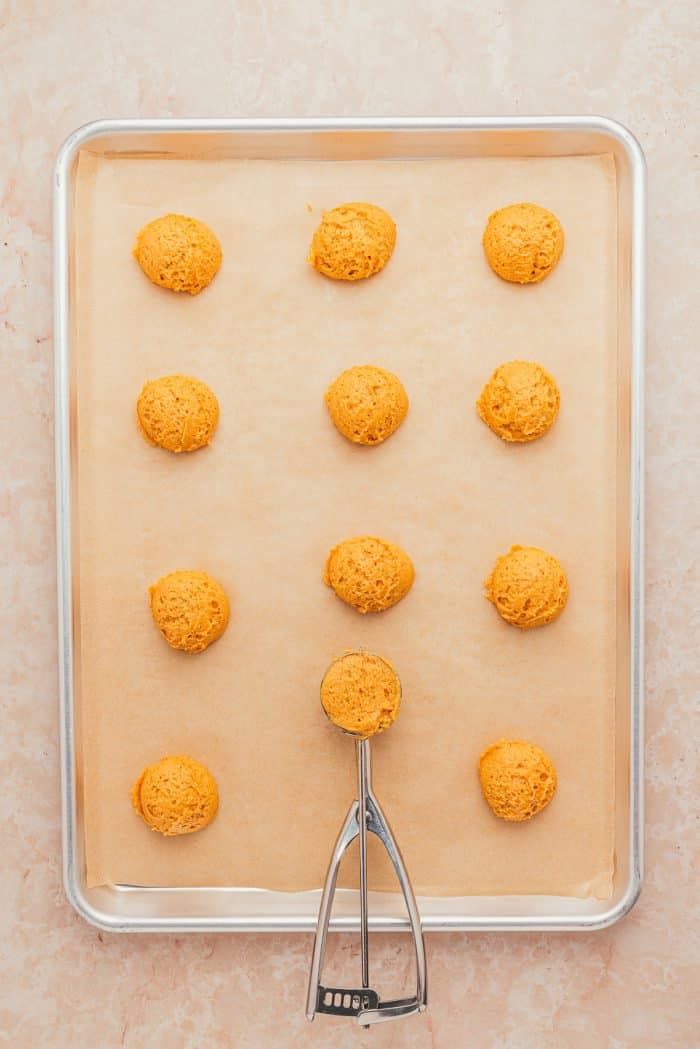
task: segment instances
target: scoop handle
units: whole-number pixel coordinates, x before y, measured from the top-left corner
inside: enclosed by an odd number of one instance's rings
[[[369,739],[357,739],[356,744],[359,807],[358,812],[360,879],[360,915],[362,982],[362,989],[369,989],[368,905],[367,864],[367,838],[368,798],[370,788],[371,768],[370,746]]]
[[[310,969],[306,1013],[307,1019],[312,1020],[317,1012],[333,1012],[355,1017],[362,1027],[425,1010],[427,1002],[426,958],[419,911],[408,874],[400,850],[381,807],[372,790],[369,740],[357,740],[357,748],[359,801],[353,801],[337,838],[329,865],[320,905]],[[393,865],[406,904],[414,945],[416,969],[416,995],[412,998],[383,1002],[369,987],[367,944],[368,930],[366,854],[361,859],[361,928],[363,952],[362,989],[356,991],[326,988],[320,983],[329,923],[341,859],[349,846],[359,835],[360,848],[368,830],[381,840]],[[364,819],[361,808],[364,802]]]

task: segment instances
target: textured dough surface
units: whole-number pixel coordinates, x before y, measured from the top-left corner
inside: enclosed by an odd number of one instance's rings
[[[218,271],[222,258],[221,246],[213,231],[204,223],[188,216],[170,213],[151,221],[138,232],[133,254],[145,274],[153,283],[176,292],[185,292],[196,296],[211,282]]]
[[[484,797],[495,815],[506,821],[518,822],[530,819],[549,804],[557,788],[557,778],[554,766],[543,750],[528,742],[503,740],[491,745],[481,756],[479,762],[479,778]]]
[[[556,380],[543,368],[534,362],[511,361],[498,367],[485,385],[477,402],[478,414],[493,432],[506,441],[524,443],[537,439],[547,432],[556,420],[560,404],[560,395]]]
[[[494,272],[506,281],[523,284],[539,282],[551,273],[561,258],[564,246],[564,234],[562,226],[554,214],[541,206],[530,203],[518,203],[507,206],[490,214],[485,228],[482,241],[487,259]]]
[[[394,605],[407,594],[414,580],[414,569],[410,558],[399,546],[378,537],[363,536],[345,540],[332,549],[327,559],[323,581],[331,587],[339,598],[362,613],[383,611]]]
[[[146,382],[139,396],[136,407],[138,424],[143,435],[148,442],[175,453],[193,451],[210,443],[219,421],[219,403],[212,390],[204,383],[192,377],[180,375],[170,375]]]
[[[131,798],[134,809],[152,829],[166,836],[172,836],[192,833],[205,827],[213,820],[218,808],[218,791],[216,782],[211,774],[203,765],[188,757],[179,755],[166,757],[145,769],[132,788]]]
[[[394,433],[406,417],[409,404],[405,389],[396,375],[377,366],[366,365],[353,367],[341,373],[326,390],[325,399],[332,420],[339,432],[350,441],[364,445],[375,445],[381,443]]]
[[[230,611],[228,599],[221,585],[206,573],[197,571],[176,571],[161,578],[149,588],[150,606],[154,622],[165,639],[171,647],[190,653],[200,653],[222,635],[229,621]]]
[[[350,652],[336,659],[327,670],[321,685],[321,702],[326,713],[332,722],[345,731],[362,738],[366,738],[383,731],[393,723],[398,715],[401,699],[401,686],[398,676],[390,662],[376,655],[363,652]]]
[[[372,203],[350,202],[341,205],[323,214],[322,220],[313,236],[307,260],[319,272],[333,279],[351,281],[370,277],[383,269],[393,252],[396,240],[396,225],[386,211]]]
[[[509,623],[522,629],[528,629],[550,623],[559,616],[566,606],[569,591],[567,577],[559,561],[552,555],[539,548],[514,545],[508,553],[499,557],[491,573],[485,582],[486,596],[496,607],[500,615]]]

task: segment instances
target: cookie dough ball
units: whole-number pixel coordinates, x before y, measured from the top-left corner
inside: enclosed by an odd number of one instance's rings
[[[539,205],[528,203],[519,203],[510,205],[494,212],[489,217],[482,240],[487,259],[494,272],[506,281],[522,284],[539,282],[551,273],[561,258],[564,246],[564,234],[561,224],[554,214]]]
[[[408,409],[408,398],[401,382],[394,374],[376,366],[368,365],[353,367],[341,373],[328,388],[325,395],[325,400],[333,422],[340,433],[350,441],[364,445],[375,445],[381,443],[394,433],[406,416]]]
[[[194,378],[181,375],[171,375],[147,382],[140,393],[136,407],[138,424],[143,435],[148,442],[175,453],[194,451],[210,443],[219,421],[219,403],[212,390],[204,383]]]
[[[508,553],[498,558],[491,573],[485,582],[486,596],[496,607],[499,613],[506,622],[522,629],[538,627],[552,622],[561,614],[567,603],[569,591],[567,577],[560,563],[555,557],[539,548],[514,545]]]
[[[554,378],[541,366],[532,362],[512,361],[498,367],[484,387],[477,402],[478,414],[491,430],[505,441],[523,443],[535,440],[547,432],[556,420],[560,404],[560,393]]]
[[[362,652],[350,652],[336,659],[327,670],[321,685],[321,702],[326,713],[332,722],[345,731],[362,738],[366,738],[387,729],[395,720],[398,714],[401,700],[401,686],[398,676],[390,662],[376,655]]]
[[[146,275],[153,283],[177,292],[187,292],[192,295],[197,295],[210,283],[218,271],[222,260],[221,246],[213,231],[201,221],[187,216],[176,214],[168,214],[150,222],[138,232],[133,254]]]
[[[527,742],[503,740],[492,745],[481,755],[479,762],[479,778],[484,797],[496,816],[510,822],[518,822],[530,819],[548,805],[554,795],[557,785],[556,771],[548,756],[539,747]]]
[[[334,279],[352,281],[370,277],[383,269],[391,256],[396,242],[396,227],[391,217],[381,208],[371,204],[353,202],[341,205],[323,214],[323,218],[313,237],[308,256],[308,262],[319,272]]]
[[[218,792],[216,783],[210,772],[200,763],[186,756],[167,756],[143,771],[132,789],[131,798],[134,809],[152,829],[166,836],[188,834],[202,829],[212,822],[218,809]]]
[[[327,558],[324,576],[324,582],[333,589],[338,597],[361,613],[380,612],[393,606],[407,594],[414,580],[414,569],[410,558],[399,546],[380,538],[366,536],[349,539],[334,547]]]
[[[176,571],[159,579],[149,590],[151,612],[155,623],[162,635],[171,647],[190,653],[200,653],[221,636],[229,621],[230,611],[228,599],[220,584],[204,572],[192,571]]]

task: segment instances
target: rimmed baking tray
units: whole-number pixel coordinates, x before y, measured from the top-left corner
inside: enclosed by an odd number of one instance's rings
[[[300,120],[102,121],[78,130],[65,143],[56,162],[54,184],[55,226],[56,459],[64,880],[69,899],[80,914],[103,929],[131,931],[255,931],[312,930],[318,906],[318,892],[287,893],[237,888],[147,888],[123,885],[87,886],[86,872],[80,726],[82,697],[79,688],[79,537],[76,525],[75,362],[71,344],[75,264],[73,187],[80,151],[107,156],[172,156],[343,160],[448,157],[520,157],[613,155],[616,173],[617,213],[617,552],[617,677],[615,691],[615,869],[612,898],[606,901],[548,896],[421,897],[419,901],[425,931],[454,930],[587,929],[606,927],[624,915],[636,901],[642,878],[642,511],[645,170],[641,149],[627,130],[606,118],[420,118],[361,120]],[[407,926],[395,895],[380,893],[372,900],[372,924],[375,929],[401,929]],[[338,892],[333,929],[356,929],[358,922],[355,891]]]

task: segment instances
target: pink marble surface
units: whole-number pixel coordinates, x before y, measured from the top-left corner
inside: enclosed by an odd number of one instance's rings
[[[63,1049],[345,1046],[358,1045],[487,1049],[690,1048],[700,1045],[697,1004],[700,987],[697,888],[697,751],[691,719],[698,690],[698,474],[700,375],[697,364],[698,212],[698,9],[694,0],[648,0],[479,4],[454,0],[368,3],[207,0],[189,5],[131,0],[0,0],[0,349],[3,364],[1,525],[3,556],[1,739],[3,858],[0,870],[0,1045]],[[647,877],[641,903],[620,926],[596,935],[430,936],[431,1006],[425,1017],[364,1034],[348,1023],[320,1019],[308,1028],[301,1012],[310,939],[302,936],[117,937],[98,933],[72,914],[60,886],[53,521],[50,167],[58,144],[76,125],[103,116],[368,115],[543,112],[610,113],[634,129],[647,153],[650,172],[648,431]],[[381,937],[374,946],[378,969],[400,975],[407,967],[405,943]],[[335,940],[330,959],[336,972],[356,973],[357,944],[344,937]]]

